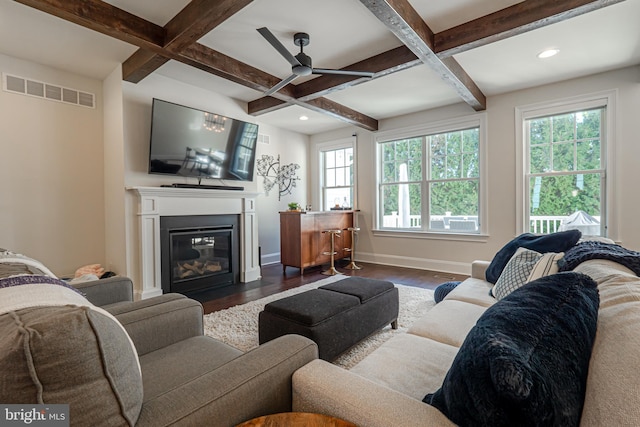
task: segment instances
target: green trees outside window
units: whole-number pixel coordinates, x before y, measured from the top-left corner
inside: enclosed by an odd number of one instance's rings
[[[354,206],[353,202],[354,164],[354,152],[353,147],[347,147],[343,148],[333,149],[322,152],[323,177],[322,184],[322,195],[323,203],[322,210],[328,210],[338,208],[350,208]]]
[[[530,119],[526,121],[528,152],[528,167],[529,223],[531,232],[548,233],[567,227],[564,218],[579,212],[585,213],[592,223],[587,234],[601,234],[600,220],[603,214],[604,186],[604,136],[603,128],[605,108],[587,110]],[[549,217],[558,218],[553,226],[546,226],[541,229],[532,217]]]
[[[379,143],[380,173],[380,191],[381,227],[386,228],[459,231],[478,233],[479,197],[479,127],[465,129]],[[463,229],[458,230],[449,224],[449,219],[468,222]]]

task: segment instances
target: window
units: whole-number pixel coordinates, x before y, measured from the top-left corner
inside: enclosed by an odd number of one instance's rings
[[[571,229],[580,229],[584,235],[604,235],[604,219],[606,185],[605,160],[606,133],[605,128],[607,111],[605,106],[581,109],[541,116],[524,117],[524,140],[526,149],[525,172],[525,193],[528,197],[525,222],[528,226],[527,232],[544,234]]]
[[[584,235],[604,236],[614,240],[619,238],[615,216],[607,215],[616,204],[616,187],[612,173],[615,169],[615,131],[617,90],[612,90],[516,108],[516,140],[517,170],[517,231],[543,234],[574,228],[580,229]]]
[[[322,176],[322,209],[327,210],[339,208],[354,208],[354,150],[352,145],[347,147],[328,149],[320,152]]]
[[[479,234],[481,221],[480,208],[480,196],[481,190],[480,171],[481,124],[485,118],[463,122],[443,124],[424,131],[422,135],[399,139],[378,141],[378,229],[400,229],[407,231]]]

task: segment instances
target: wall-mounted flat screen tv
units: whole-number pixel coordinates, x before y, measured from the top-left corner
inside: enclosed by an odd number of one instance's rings
[[[149,173],[170,175],[203,179],[216,179],[252,181],[254,173],[256,144],[258,132],[258,125],[153,98],[149,164]]]

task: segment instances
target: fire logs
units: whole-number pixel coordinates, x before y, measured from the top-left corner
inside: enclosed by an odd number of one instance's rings
[[[204,262],[197,260],[190,261],[179,261],[175,270],[174,275],[180,279],[183,279],[191,277],[201,276],[208,273],[214,273],[222,270],[222,267],[219,262],[207,260]]]

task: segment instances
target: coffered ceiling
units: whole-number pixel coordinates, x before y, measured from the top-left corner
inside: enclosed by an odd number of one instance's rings
[[[119,62],[123,64],[124,79],[137,84],[153,72],[249,103],[247,111],[259,121],[310,135],[351,124],[374,131],[381,119],[459,102],[467,103],[470,111],[486,109],[486,97],[506,92],[640,63],[640,0],[528,0],[521,2],[509,0],[192,0],[0,0],[0,52],[96,78],[105,78]],[[293,55],[300,50],[293,42],[293,33],[308,32],[311,43],[303,49],[313,59],[313,67],[375,72],[373,79],[330,75],[301,77],[267,98],[263,92],[291,74],[291,66],[255,29],[266,26]],[[535,55],[551,46],[560,49],[560,54],[542,61]],[[309,116],[309,121],[299,121],[301,115]]]

